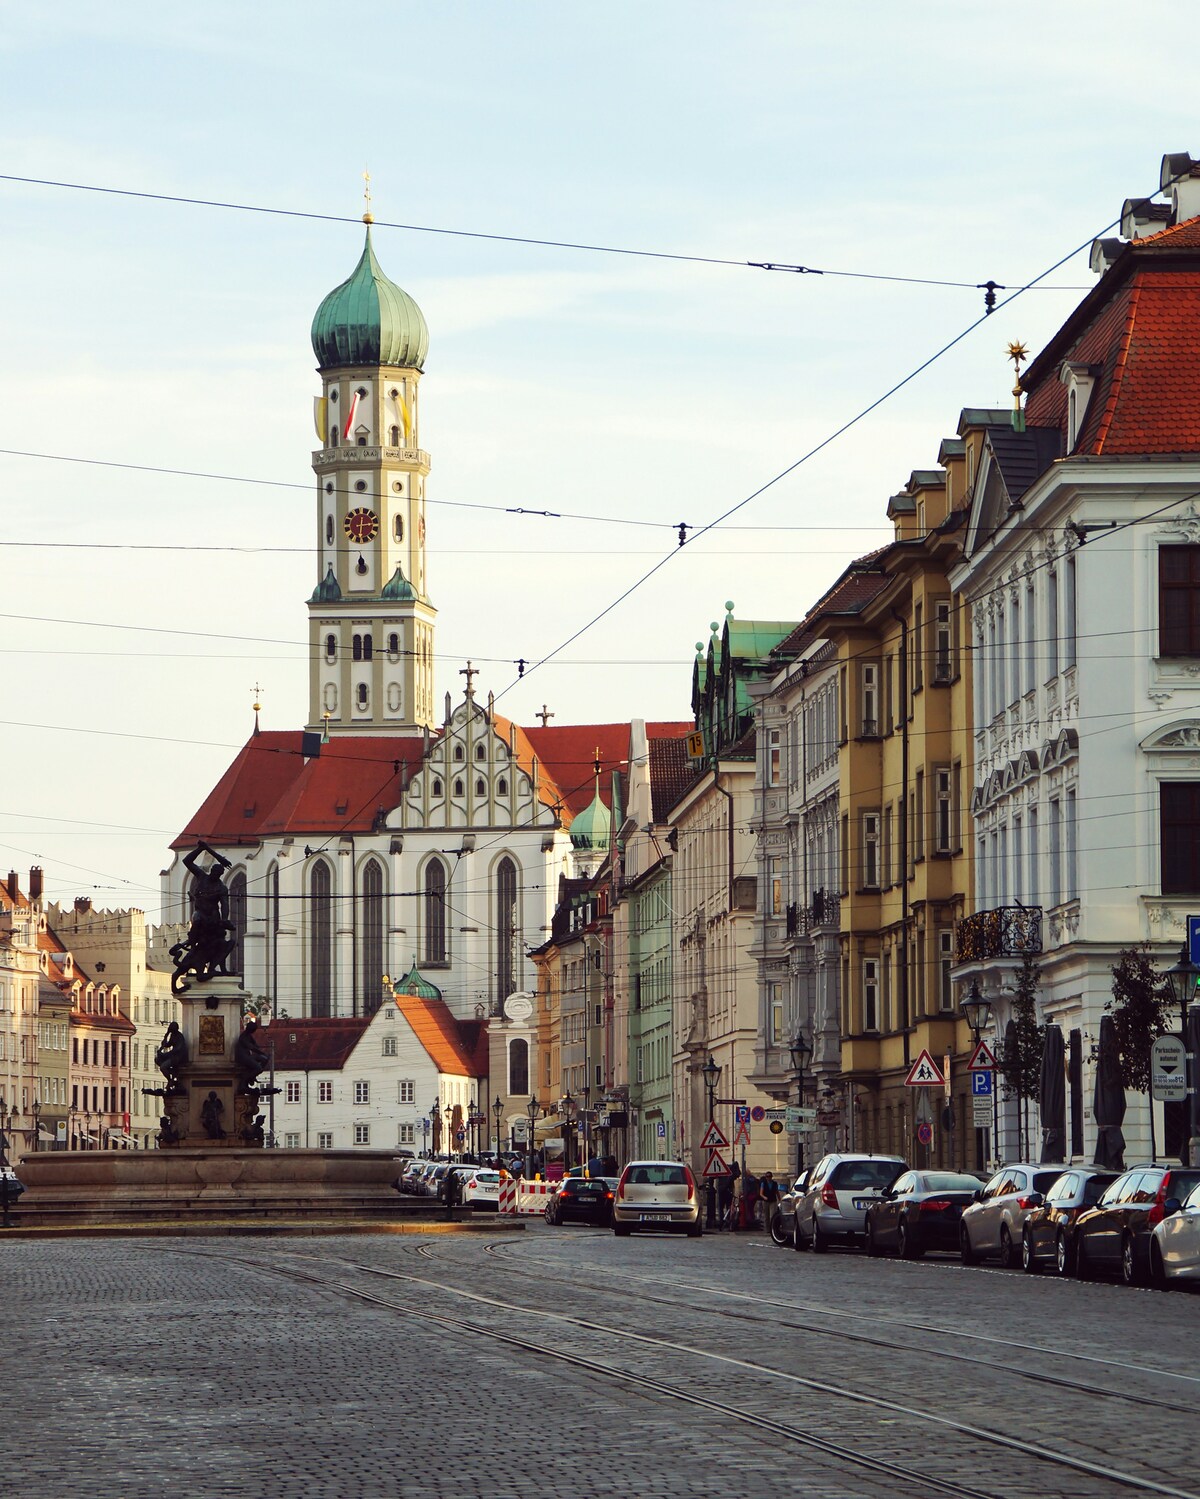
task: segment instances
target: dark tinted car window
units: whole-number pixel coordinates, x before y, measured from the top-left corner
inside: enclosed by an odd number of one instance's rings
[[[1033,1179],[1033,1187],[1034,1191],[1045,1194],[1058,1179],[1058,1173],[1053,1171],[1035,1173]]]
[[[1083,1205],[1088,1206],[1096,1204],[1111,1183],[1111,1178],[1101,1177],[1091,1177],[1085,1181],[1083,1188]]]
[[[872,1160],[845,1162],[836,1167],[830,1178],[831,1185],[840,1190],[850,1190],[887,1187],[894,1178],[897,1170],[897,1163],[893,1161]]]
[[[924,1184],[927,1189],[936,1192],[941,1191],[972,1192],[980,1187],[980,1181],[974,1177],[958,1173],[933,1172],[924,1175]]]
[[[1180,1170],[1172,1169],[1168,1174],[1166,1197],[1182,1200],[1195,1188],[1200,1185],[1200,1171],[1192,1170]]]

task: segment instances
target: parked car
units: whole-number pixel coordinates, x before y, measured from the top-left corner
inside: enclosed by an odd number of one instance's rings
[[[1022,1267],[1028,1273],[1036,1273],[1047,1263],[1052,1264],[1060,1276],[1074,1273],[1075,1253],[1075,1226],[1082,1213],[1096,1204],[1105,1190],[1117,1177],[1114,1171],[1080,1167],[1064,1170],[1048,1189],[1043,1203],[1029,1212],[1024,1223],[1021,1242]]]
[[[866,1210],[883,1191],[908,1165],[901,1157],[860,1154],[829,1154],[818,1162],[797,1201],[793,1214],[793,1248],[799,1251],[811,1246],[815,1253],[823,1253],[833,1241],[858,1242],[864,1233]]]
[[[1165,1284],[1175,1279],[1200,1281],[1200,1185],[1182,1199],[1172,1197],[1164,1202],[1164,1216],[1151,1230],[1150,1269],[1152,1278],[1156,1283]]]
[[[556,1193],[550,1197],[545,1210],[546,1222],[559,1225],[571,1222],[581,1222],[607,1227],[612,1223],[612,1208],[619,1179],[597,1177],[588,1179],[580,1178],[568,1178],[561,1183]]]
[[[810,1173],[807,1169],[798,1175],[790,1188],[781,1194],[769,1224],[772,1240],[779,1245],[791,1244],[795,1220],[795,1210],[799,1197],[803,1195]]]
[[[655,1160],[629,1162],[625,1167],[619,1179],[612,1207],[614,1234],[619,1237],[627,1236],[634,1230],[681,1231],[698,1238],[702,1231],[695,1180],[685,1163]]]
[[[500,1175],[497,1170],[480,1167],[469,1167],[462,1174],[461,1202],[474,1210],[485,1209],[498,1210],[499,1198]]]
[[[1042,1204],[1045,1194],[1062,1173],[1061,1164],[1046,1168],[1037,1163],[1018,1162],[998,1170],[976,1195],[976,1201],[962,1212],[959,1233],[960,1254],[964,1264],[973,1264],[982,1259],[996,1256],[1003,1268],[1013,1268],[1018,1264],[1024,1224],[1028,1213]]]
[[[394,1185],[402,1194],[411,1195],[415,1194],[417,1190],[417,1184],[423,1171],[429,1163],[418,1159],[407,1161],[401,1166],[399,1175]]]
[[[1133,1167],[1110,1184],[1095,1206],[1081,1215],[1076,1226],[1075,1275],[1084,1280],[1098,1273],[1117,1273],[1127,1285],[1145,1284],[1150,1274],[1151,1230],[1165,1218],[1167,1200],[1181,1200],[1200,1185],[1200,1170],[1160,1164]]]
[[[917,1259],[930,1249],[954,1251],[958,1248],[958,1230],[963,1209],[973,1202],[980,1185],[979,1177],[965,1173],[911,1170],[898,1176],[865,1211],[865,1230],[868,1254],[878,1256],[891,1247],[900,1258]]]

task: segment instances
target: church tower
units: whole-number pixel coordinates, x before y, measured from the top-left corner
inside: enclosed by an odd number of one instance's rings
[[[365,247],[353,274],[325,297],[315,315],[310,336],[323,387],[313,406],[320,446],[311,459],[317,482],[317,585],[308,603],[310,623],[310,728],[337,734],[375,734],[434,726],[433,640],[436,611],[428,600],[425,559],[425,484],[431,463],[419,440],[419,383],[428,346],[428,329],[416,302],[385,276],[374,254],[368,213]]]

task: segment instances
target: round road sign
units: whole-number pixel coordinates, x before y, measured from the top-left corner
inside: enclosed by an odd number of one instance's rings
[[[927,1146],[932,1143],[933,1133],[932,1124],[927,1121],[922,1121],[917,1128],[917,1138],[920,1144]]]
[[[778,1134],[783,1132],[784,1128],[783,1122],[779,1120],[772,1120],[769,1124],[769,1129],[772,1134]]]

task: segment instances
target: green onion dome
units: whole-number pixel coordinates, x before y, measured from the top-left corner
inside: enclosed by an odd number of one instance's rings
[[[593,801],[573,819],[570,828],[570,838],[575,849],[608,850],[612,821],[611,812],[601,798],[598,779]]]
[[[397,566],[392,577],[380,592],[380,599],[389,602],[411,602],[417,599],[416,591],[404,576],[401,567]]]
[[[325,576],[317,586],[310,598],[311,603],[336,603],[342,600],[342,592],[334,574],[332,565],[329,565]]]
[[[394,980],[393,991],[395,995],[404,995],[432,1000],[441,999],[441,991],[419,972],[414,956],[410,970],[406,975]]]
[[[380,365],[422,369],[428,346],[428,330],[423,315],[414,300],[386,277],[374,255],[369,225],[363,252],[352,275],[323,299],[312,322],[311,342],[320,369]]]

